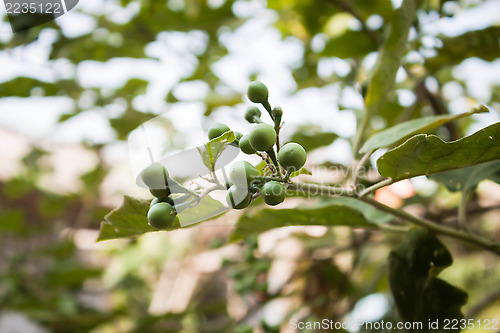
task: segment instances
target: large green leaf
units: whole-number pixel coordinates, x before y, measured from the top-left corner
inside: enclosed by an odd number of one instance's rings
[[[393,126],[371,136],[364,144],[360,150],[361,153],[365,153],[371,149],[375,149],[389,146],[413,134],[420,132],[425,132],[438,127],[448,122],[465,117],[469,116],[476,113],[486,112],[490,111],[484,106],[482,105],[469,112],[456,115],[446,115],[425,117],[411,120]]]
[[[479,182],[486,179],[490,179],[496,182],[500,183],[500,160],[492,161],[469,167],[439,173],[431,175],[430,178],[435,180],[441,183],[451,191],[462,191],[475,188]]]
[[[471,135],[452,142],[444,142],[438,136],[421,134],[414,136],[401,145],[387,152],[377,160],[378,171],[383,176],[398,180],[424,175],[462,168],[494,160],[500,159],[500,123],[495,123]]]
[[[288,226],[311,225],[336,226],[365,227],[374,227],[378,224],[387,222],[388,218],[383,214],[376,214],[371,210],[366,210],[366,205],[354,199],[350,200],[345,198],[334,198],[315,206],[301,206],[291,209],[263,209],[252,215],[246,214],[239,219],[237,226],[231,237],[232,240],[238,240],[243,239],[253,234],[258,234],[276,228]]]
[[[124,196],[124,200],[121,206],[105,216],[105,220],[101,224],[100,232],[97,241],[100,241],[112,239],[125,238],[141,235],[147,232],[158,231],[148,224],[147,214],[150,206],[150,201],[136,199],[129,196]]]
[[[389,37],[380,52],[374,72],[369,85],[365,101],[366,115],[364,116],[369,118],[378,113],[385,102],[387,97],[392,89],[397,73],[401,63],[401,59],[406,50],[409,31],[415,19],[417,7],[417,0],[405,0],[393,15]]]
[[[101,241],[113,239],[136,237],[142,234],[159,230],[152,227],[148,224],[147,214],[150,206],[150,200],[144,200],[133,198],[129,196],[124,196],[124,200],[121,206],[105,216],[105,221],[102,222],[100,232],[97,241]],[[223,204],[209,196],[204,196],[198,204],[183,210],[179,213],[174,223],[171,227],[162,230],[170,231],[193,225],[202,221],[205,221],[220,215],[227,210]]]
[[[368,204],[357,199],[349,197],[330,197],[324,199],[324,201],[330,203],[338,205],[344,205],[352,208],[357,210],[361,212],[367,221],[371,223],[378,224],[383,224],[392,221],[394,218],[394,216],[379,210]]]
[[[412,229],[409,233],[406,241],[390,253],[389,260],[389,283],[399,313],[406,322],[421,322],[424,326],[417,332],[436,332],[437,328],[429,328],[429,320],[433,322],[437,320],[439,329],[443,330],[444,319],[451,320],[455,319],[459,320],[464,318],[460,308],[467,302],[467,293],[436,277],[441,271],[452,264],[453,260],[448,250],[435,236],[422,229]],[[461,330],[453,329],[449,332],[458,332]]]

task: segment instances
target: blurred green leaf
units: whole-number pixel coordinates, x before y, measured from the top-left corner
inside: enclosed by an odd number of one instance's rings
[[[150,200],[140,200],[128,196],[124,196],[124,200],[122,204],[119,208],[115,209],[105,216],[105,221],[102,222],[100,232],[97,241],[102,241],[112,239],[131,237],[140,235],[148,232],[159,231],[148,224],[147,214],[149,209],[150,204]]]
[[[397,307],[402,318],[407,322],[423,322],[423,329],[417,332],[436,332],[428,326],[429,320],[439,320],[439,329],[443,330],[444,319],[452,320],[464,318],[460,308],[467,302],[467,293],[436,277],[441,271],[452,264],[452,258],[448,250],[435,236],[424,230],[415,228],[409,232],[407,240],[389,254],[389,277],[390,287]],[[451,329],[450,332],[460,332],[460,329]]]
[[[374,40],[369,37],[364,31],[347,30],[347,31],[340,35],[329,40],[325,46],[323,54],[328,57],[348,58],[361,57],[366,55],[371,52],[377,51],[377,45]]]
[[[471,135],[452,142],[444,142],[438,136],[421,134],[414,136],[401,145],[387,152],[377,160],[378,171],[382,176],[391,178],[396,181],[422,175],[429,175],[435,173],[467,167],[494,160],[500,159],[500,123],[495,123]]]
[[[417,7],[417,0],[405,0],[394,14],[391,23],[390,34],[381,50],[376,63],[375,70],[369,84],[367,94],[365,100],[366,118],[368,119],[377,114],[385,103],[387,97],[393,86],[397,72],[401,64],[401,60],[406,50],[409,31],[415,19]]]
[[[438,127],[448,122],[472,115],[478,113],[489,112],[488,108],[482,105],[472,111],[456,115],[451,115],[433,116],[414,119],[401,123],[377,133],[370,137],[364,144],[360,150],[361,153],[365,153],[371,149],[375,149],[389,146],[400,141],[409,136],[418,132],[424,132]]]
[[[434,174],[429,177],[441,183],[449,190],[452,191],[461,191],[473,189],[483,180],[490,179],[500,184],[500,161],[492,161],[469,167]]]
[[[362,213],[366,220],[372,223],[379,224],[383,224],[394,220],[394,216],[390,214],[381,211],[368,204],[361,201],[357,199],[348,197],[332,197],[326,198],[322,201],[332,204],[339,205],[344,205],[352,208]]]
[[[234,231],[231,237],[233,241],[243,239],[253,234],[261,233],[276,228],[288,226],[311,225],[336,226],[365,227],[371,226],[375,228],[377,223],[384,223],[385,218],[380,219],[380,215],[376,216],[369,212],[368,217],[378,219],[369,220],[362,209],[362,205],[357,206],[353,203],[341,200],[333,200],[314,206],[301,206],[291,209],[263,209],[251,215],[245,214],[240,218]]]
[[[140,125],[145,122],[157,116],[150,113],[145,113],[128,108],[123,115],[117,118],[108,119],[111,126],[116,132],[119,140],[126,140],[129,133],[135,129]]]
[[[319,126],[311,125],[302,125],[297,128],[297,130],[292,136],[290,141],[298,143],[303,146],[306,151],[308,152],[323,146],[327,146],[333,143],[338,137],[337,133],[327,132],[323,132]]]
[[[426,66],[430,71],[435,71],[444,67],[459,64],[464,60],[469,58],[476,57],[488,61],[492,61],[498,58],[500,53],[500,27],[497,26],[493,27],[489,27],[483,30],[471,31],[456,37],[440,37],[443,44],[435,56],[426,60]]]

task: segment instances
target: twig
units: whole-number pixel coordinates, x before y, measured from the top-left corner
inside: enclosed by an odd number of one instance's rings
[[[372,154],[374,150],[372,149],[371,149],[367,152],[366,152],[360,160],[356,167],[355,172],[354,170],[353,181],[354,187],[356,187],[359,181],[359,174],[361,170],[369,159]]]
[[[404,211],[387,206],[369,197],[363,197],[361,200],[381,210],[408,221],[438,234],[449,236],[478,246],[488,250],[500,256],[500,246],[484,238],[448,227],[442,226],[434,223],[428,220],[419,218]]]
[[[375,191],[381,188],[392,184],[393,182],[394,181],[390,178],[385,179],[371,186],[360,192],[359,196],[357,197],[362,198],[364,197],[370,193]]]
[[[462,191],[462,194],[460,202],[458,209],[458,224],[461,229],[470,232],[470,231],[467,224],[466,217],[466,209],[468,192],[467,188]]]

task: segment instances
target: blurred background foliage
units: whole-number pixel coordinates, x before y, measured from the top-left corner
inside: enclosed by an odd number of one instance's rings
[[[5,33],[7,18],[4,14],[0,44],[2,59],[15,58],[23,64],[30,64],[30,51],[49,35],[50,43],[44,43],[46,78],[26,70],[10,70],[2,64],[1,100],[0,189],[0,327],[7,332],[287,332],[290,317],[314,320],[325,318],[340,322],[357,316],[371,320],[398,320],[389,291],[387,271],[388,252],[402,242],[405,235],[339,228],[293,228],[274,231],[236,243],[228,243],[230,225],[240,214],[231,212],[213,222],[213,227],[150,234],[135,240],[94,243],[102,217],[119,203],[121,195],[139,190],[122,183],[131,176],[123,171],[126,158],[116,159],[114,151],[122,152],[127,135],[140,124],[181,104],[199,103],[203,115],[214,120],[228,108],[241,111],[245,84],[256,77],[264,81],[271,76],[266,64],[256,65],[253,54],[246,54],[248,62],[240,66],[230,62],[242,58],[235,44],[254,44],[271,57],[274,51],[272,43],[258,44],[264,33],[279,36],[277,48],[292,44],[293,58],[282,65],[292,76],[269,87],[286,92],[285,97],[313,91],[337,95],[333,100],[340,113],[357,115],[377,51],[384,42],[397,1],[297,0],[268,0],[268,4],[253,0],[185,0],[151,1],[83,0],[73,11],[60,19],[16,34]],[[489,69],[498,74],[500,50],[500,27],[480,17],[495,1],[449,1],[427,0],[422,1],[410,34],[409,44],[394,90],[371,125],[373,133],[397,123],[427,115],[457,114],[483,102],[491,108],[487,121],[497,120],[500,107],[500,81],[479,76]],[[500,266],[496,256],[452,241],[446,242],[456,262],[442,274],[447,281],[468,291],[469,299],[464,311],[473,318],[500,318]],[[24,104],[23,116],[44,123],[36,107],[59,97],[67,101],[54,126],[54,130],[95,111],[105,120],[110,134],[98,140],[84,136],[77,142],[59,142],[40,135],[26,135],[21,116],[13,128],[7,119]],[[406,182],[403,189],[379,193],[394,204],[447,225],[456,225],[458,194],[429,181],[421,189]],[[470,194],[470,223],[474,231],[499,238],[499,185],[485,180]],[[340,171],[347,166],[323,149],[340,140],[349,144],[350,137],[304,120],[304,113],[294,116],[299,124],[288,136],[314,151],[323,165]],[[182,75],[170,69],[160,73],[168,84],[159,90],[141,71],[140,61],[158,63],[171,61],[158,55],[164,47],[181,59]],[[86,83],[84,75],[89,63],[116,66],[117,72],[139,66],[134,75],[116,75],[114,86],[105,85],[109,71],[94,79],[103,85]],[[481,122],[481,115],[451,123],[434,132],[447,141],[469,134]],[[447,34],[436,28],[444,21],[472,17],[462,29]],[[68,28],[70,17],[90,19],[90,28],[74,31]],[[241,83],[233,84],[220,69],[227,66],[226,71],[235,71]],[[148,103],[149,94],[160,92],[161,104]],[[476,79],[463,66],[479,63]],[[82,131],[91,134],[95,129],[91,120]],[[331,110],[321,110],[329,123]]]

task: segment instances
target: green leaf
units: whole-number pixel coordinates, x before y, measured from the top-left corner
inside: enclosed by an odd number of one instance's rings
[[[456,115],[446,115],[425,117],[411,120],[393,126],[371,136],[364,144],[360,150],[361,153],[365,153],[371,149],[375,149],[389,146],[409,136],[418,132],[425,132],[438,127],[448,122],[478,113],[489,112],[488,108],[482,105],[472,110],[472,111]]]
[[[392,221],[394,218],[394,216],[379,210],[368,204],[357,199],[348,197],[332,197],[323,199],[326,202],[331,203],[337,205],[342,205],[350,207],[357,210],[361,212],[365,219],[371,223],[378,224],[383,224]]]
[[[197,148],[202,158],[204,164],[210,171],[214,172],[217,160],[221,155],[225,148],[235,140],[234,132],[228,131],[220,136],[211,140],[202,147]]]
[[[324,51],[321,53],[328,57],[348,58],[361,57],[377,50],[377,46],[374,40],[369,37],[364,31],[347,30],[345,33],[331,39],[326,43]]]
[[[452,264],[453,260],[448,250],[436,237],[425,230],[414,228],[408,234],[408,238],[397,248],[389,254],[389,283],[398,310],[403,319],[408,322],[423,322],[423,328],[417,332],[436,332],[436,328],[432,329],[428,325],[429,320],[434,321],[439,319],[439,329],[443,329],[444,319],[455,319],[459,320],[464,318],[460,308],[467,302],[467,293],[436,277],[441,271]],[[459,332],[459,330],[450,330],[450,332]]]
[[[102,222],[100,232],[97,241],[101,241],[113,239],[136,237],[145,233],[159,231],[148,224],[147,214],[150,206],[150,200],[141,200],[128,196],[124,196],[124,200],[121,206],[105,216],[105,221]],[[197,223],[211,219],[220,215],[227,211],[227,208],[220,202],[208,196],[204,196],[197,205],[183,210],[178,214],[174,224],[170,227],[162,230],[170,231],[193,225]]]
[[[305,174],[306,175],[312,175],[312,173],[307,169],[303,167],[299,170],[291,173],[290,178],[296,177],[296,176]]]
[[[178,219],[182,227],[195,224],[221,215],[228,210],[220,201],[216,200],[211,197],[207,195],[208,196],[203,197],[197,205],[184,210],[178,214]]]
[[[306,151],[308,152],[323,146],[327,146],[333,143],[338,137],[337,133],[327,132],[322,132],[320,127],[312,125],[303,125],[298,127],[297,132],[292,136],[291,141],[298,143],[303,146]]]
[[[150,200],[141,200],[133,198],[129,196],[124,196],[124,200],[121,206],[105,216],[105,221],[102,222],[100,232],[97,241],[122,238],[126,238],[140,235],[149,232],[156,231],[158,230],[148,224],[147,214],[149,209],[150,204]]]
[[[402,57],[406,50],[409,31],[415,19],[417,7],[417,0],[405,0],[402,4],[396,11],[393,16],[390,33],[388,38],[379,55],[373,76],[370,81],[365,101],[366,117],[368,119],[379,112],[393,86],[397,72],[400,66]]]
[[[438,136],[421,134],[414,136],[401,145],[387,152],[377,160],[378,171],[382,176],[391,178],[395,181],[422,175],[427,175],[435,173],[467,167],[490,161],[496,160],[500,158],[500,123],[495,123],[471,135],[452,142],[444,142]]]
[[[291,209],[263,209],[252,215],[246,214],[241,217],[238,222],[236,228],[231,237],[232,241],[241,240],[253,234],[258,234],[276,228],[288,226],[311,225],[336,226],[365,227],[376,226],[375,221],[369,221],[364,213],[358,208],[353,208],[354,204],[339,201],[324,202],[316,206],[301,206]]]
[[[500,53],[500,27],[494,26],[482,30],[470,31],[464,34],[454,37],[440,37],[443,44],[435,56],[426,60],[426,65],[429,70],[433,72],[445,67],[452,66],[460,63],[466,59],[476,57],[488,61],[495,61]]]
[[[430,178],[435,180],[441,183],[451,191],[461,191],[473,189],[483,180],[490,179],[500,184],[500,161],[492,161],[469,167],[444,172],[431,175]]]

